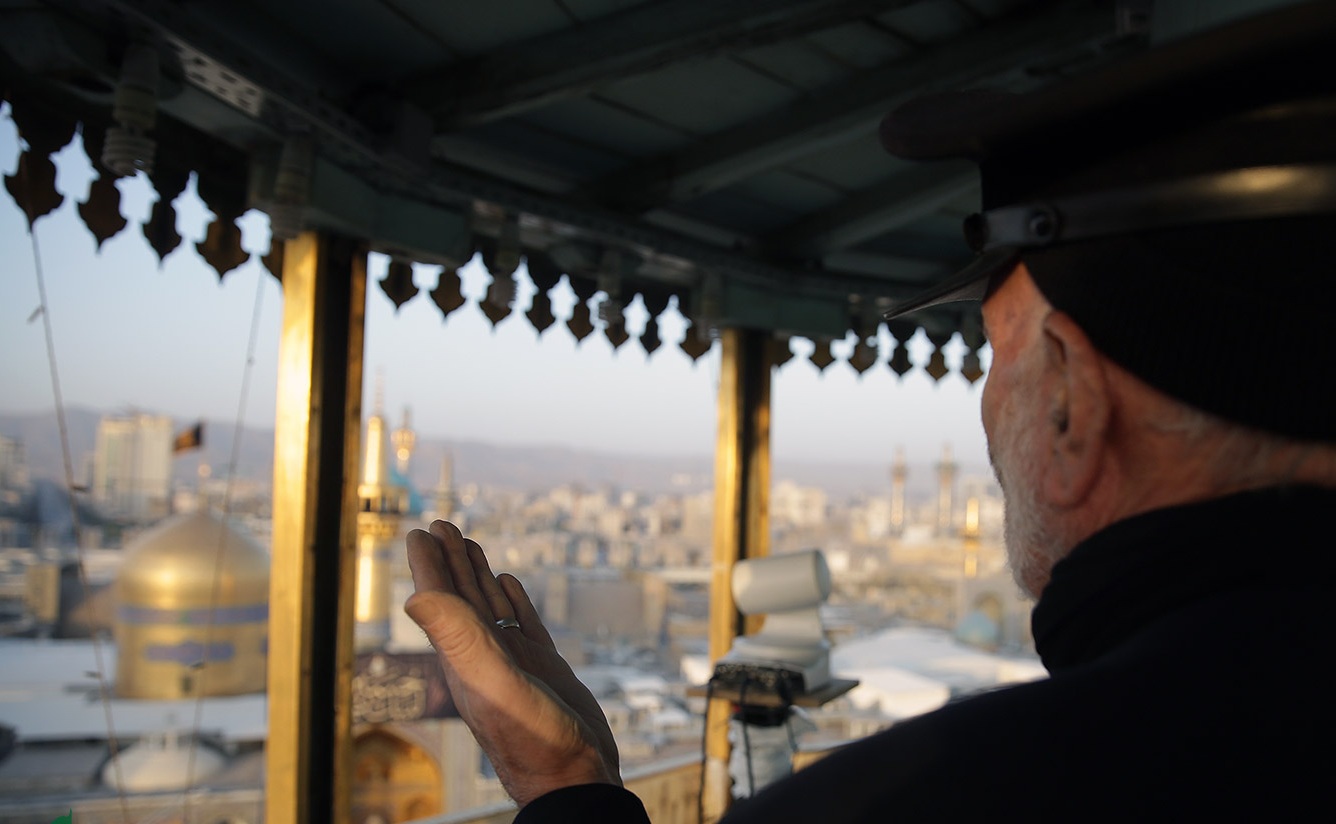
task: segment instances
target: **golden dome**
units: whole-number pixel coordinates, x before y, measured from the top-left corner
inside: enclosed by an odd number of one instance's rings
[[[125,549],[125,558],[117,576],[117,589],[121,603],[160,608],[208,606],[214,596],[215,577],[217,581],[217,604],[222,605],[267,602],[270,559],[268,553],[248,535],[209,512],[196,512],[171,518],[141,535]]]
[[[227,695],[264,691],[267,648],[269,556],[255,540],[213,514],[198,512],[172,518],[139,537],[128,548],[116,581],[117,693],[123,697],[172,699],[197,695]]]

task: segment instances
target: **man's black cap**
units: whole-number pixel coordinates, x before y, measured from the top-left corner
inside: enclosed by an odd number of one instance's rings
[[[893,307],[888,318],[949,301],[980,299],[1022,260],[1050,304],[1074,318],[1104,354],[1165,393],[1225,418],[1299,439],[1336,441],[1336,383],[1329,368],[1336,356],[1336,334],[1328,331],[1336,263],[1336,2],[1308,2],[1259,15],[1149,50],[1122,63],[1025,96],[977,90],[922,98],[893,111],[882,123],[882,142],[891,153],[910,159],[969,157],[980,164],[984,211],[966,220],[966,239],[978,254],[972,265],[927,292]]]

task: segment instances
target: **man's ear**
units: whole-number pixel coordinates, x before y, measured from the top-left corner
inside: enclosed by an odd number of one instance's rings
[[[1045,383],[1053,390],[1047,393],[1050,400],[1049,419],[1052,454],[1042,483],[1048,500],[1058,506],[1068,507],[1081,503],[1090,496],[1105,466],[1108,433],[1111,421],[1112,401],[1104,369],[1103,356],[1095,349],[1082,329],[1065,313],[1054,311],[1045,316],[1042,327],[1045,362]]]

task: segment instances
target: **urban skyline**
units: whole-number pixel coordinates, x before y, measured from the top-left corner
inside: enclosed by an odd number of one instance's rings
[[[685,327],[672,308],[660,318],[661,347],[649,360],[633,341],[615,352],[600,331],[578,344],[562,325],[576,298],[560,288],[552,306],[559,323],[539,337],[522,316],[534,291],[522,267],[514,312],[494,328],[472,302],[445,318],[424,294],[397,310],[377,285],[389,260],[374,254],[369,262],[364,405],[369,410],[377,373],[393,388],[386,408],[413,407],[419,430],[429,436],[531,445],[559,445],[640,454],[709,454],[714,441],[717,347],[694,364],[677,346]],[[277,284],[257,259],[267,248],[267,218],[253,211],[239,221],[251,259],[219,281],[192,247],[203,235],[205,212],[188,190],[178,202],[183,245],[160,265],[138,233],[125,232],[98,249],[73,211],[86,192],[91,168],[77,139],[57,156],[58,187],[67,194],[65,204],[34,227],[43,268],[65,403],[104,409],[134,404],[178,418],[233,417],[238,403],[257,288],[261,291],[258,336],[245,421],[260,428],[273,422],[280,295]],[[776,458],[875,461],[903,444],[911,464],[929,461],[949,440],[964,464],[984,463],[986,454],[978,414],[978,390],[953,373],[936,384],[918,367],[900,380],[881,361],[861,377],[841,361],[820,372],[806,358],[813,343],[794,338],[795,357],[774,378],[772,445]],[[13,271],[0,285],[0,346],[19,355],[0,364],[6,411],[46,410],[53,406],[31,244],[25,219],[11,201],[0,202],[0,237],[11,252]],[[143,220],[154,196],[142,177],[121,180],[122,212],[132,221]],[[6,109],[0,109],[0,169],[9,175],[16,166],[17,139]],[[472,300],[486,291],[490,276],[475,262],[461,268],[464,295]],[[432,267],[416,267],[416,285],[425,292],[436,284]],[[925,363],[931,347],[919,336],[909,346],[913,362]],[[635,335],[645,315],[628,309],[628,329]],[[831,344],[837,356],[848,352],[852,339]],[[948,347],[948,361],[959,361],[962,346]]]

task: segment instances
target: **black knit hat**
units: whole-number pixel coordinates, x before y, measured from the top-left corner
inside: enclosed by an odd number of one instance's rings
[[[921,98],[894,111],[882,123],[882,143],[894,154],[908,158],[969,157],[980,163],[984,211],[966,220],[966,239],[979,254],[971,266],[922,295],[894,306],[888,318],[949,301],[979,299],[1022,259],[1049,303],[1074,318],[1103,353],[1153,386],[1198,408],[1247,425],[1306,440],[1336,441],[1336,329],[1331,329],[1336,277],[1336,3],[1311,2],[1258,16],[1148,51],[1122,64],[1030,95],[1019,96],[977,91]]]

